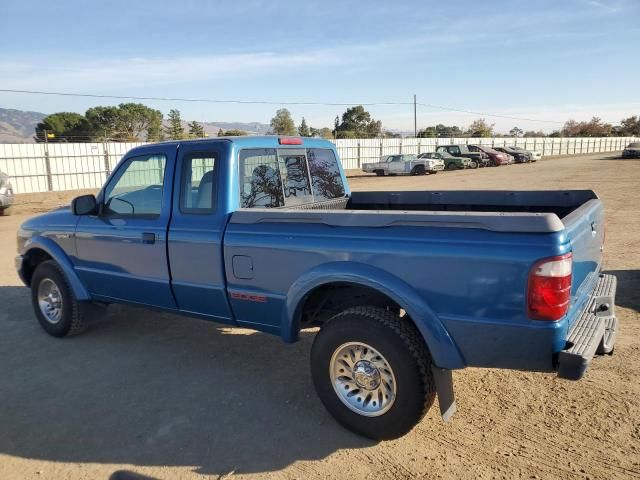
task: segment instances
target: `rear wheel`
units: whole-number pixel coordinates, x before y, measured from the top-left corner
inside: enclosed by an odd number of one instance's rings
[[[44,330],[51,335],[57,337],[63,337],[78,334],[85,330],[86,326],[83,306],[75,299],[64,274],[56,262],[49,260],[38,265],[31,279],[31,285],[32,303],[37,319]]]
[[[0,216],[9,216],[11,215],[11,211],[9,207],[5,207],[7,208],[1,208],[0,211]]]
[[[468,164],[468,168],[473,169],[479,168],[478,167],[478,163],[475,161],[470,161]]]
[[[376,170],[375,172],[377,176],[384,176],[385,174],[386,173],[382,170]]]
[[[411,175],[417,176],[418,175],[423,175],[425,174],[425,170],[424,166],[420,165],[418,165],[414,167],[411,172]]]
[[[446,170],[457,170],[458,168],[455,162],[450,162],[446,164]]]
[[[311,353],[311,370],[316,391],[328,411],[345,427],[361,435],[375,439],[388,439],[397,438],[407,433],[420,421],[435,400],[435,387],[430,367],[431,358],[420,334],[413,324],[390,311],[378,307],[364,306],[348,309],[336,315],[326,323],[315,338]]]

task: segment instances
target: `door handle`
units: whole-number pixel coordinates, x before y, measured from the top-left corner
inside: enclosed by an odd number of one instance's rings
[[[153,233],[144,232],[146,233],[142,233],[142,243],[147,244],[154,244],[156,239],[156,235]]]

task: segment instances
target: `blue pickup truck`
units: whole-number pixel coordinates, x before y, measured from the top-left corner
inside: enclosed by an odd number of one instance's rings
[[[455,411],[452,371],[470,366],[553,372],[566,379],[580,379],[594,356],[613,351],[617,324],[614,308],[616,280],[600,271],[605,230],[603,204],[592,191],[420,191],[350,192],[334,144],[318,139],[273,136],[229,138],[161,143],[134,148],[121,160],[98,195],[76,197],[70,206],[28,220],[19,228],[16,267],[23,282],[30,287],[36,318],[47,333],[60,338],[81,332],[103,304],[127,303],[279,335],[286,342],[295,342],[303,329],[319,328],[311,350],[311,373],[318,395],[331,414],[348,429],[375,439],[397,438],[410,430],[433,404],[437,393],[442,416],[446,421]]]

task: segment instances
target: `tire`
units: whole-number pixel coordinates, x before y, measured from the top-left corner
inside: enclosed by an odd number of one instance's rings
[[[377,176],[384,176],[385,174],[384,170],[376,170],[375,172]]]
[[[452,170],[456,170],[458,169],[457,165],[453,162],[451,162],[447,164],[445,169],[450,171]]]
[[[78,302],[74,297],[68,282],[62,270],[55,261],[49,260],[38,265],[31,279],[31,293],[32,303],[37,319],[44,330],[49,334],[55,337],[62,337],[76,335],[86,330],[86,324],[83,305]],[[48,301],[43,299],[43,303],[51,306],[59,304],[59,314],[46,316],[44,312],[46,308],[40,306],[40,301],[48,291],[50,295]]]
[[[0,216],[9,216],[11,215],[11,211],[10,207],[8,207],[0,209]]]
[[[326,409],[346,428],[360,435],[377,440],[397,438],[407,433],[418,423],[433,404],[436,392],[431,367],[431,357],[418,330],[412,323],[385,309],[371,306],[361,306],[348,309],[336,315],[325,324],[315,338],[311,351],[311,372],[315,388]],[[357,367],[360,384],[356,383],[353,373]],[[346,376],[339,373],[342,367],[347,370]],[[395,384],[395,394],[390,390]],[[348,407],[347,402],[354,402]]]
[[[478,167],[478,163],[475,161],[470,161],[468,164],[468,168],[473,169],[477,169]]]
[[[411,172],[411,175],[415,176],[419,175],[423,175],[426,173],[425,170],[424,166],[418,165],[413,168]]]

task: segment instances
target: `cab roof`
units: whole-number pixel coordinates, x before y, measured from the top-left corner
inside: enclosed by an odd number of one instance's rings
[[[330,141],[325,139],[309,137],[285,136],[266,135],[262,136],[231,136],[193,139],[185,140],[176,140],[164,142],[158,142],[165,145],[198,144],[202,145],[211,144],[219,142],[229,142],[234,144],[238,148],[326,148],[335,149],[335,145]],[[298,139],[303,143],[293,145],[280,143],[280,139]]]

